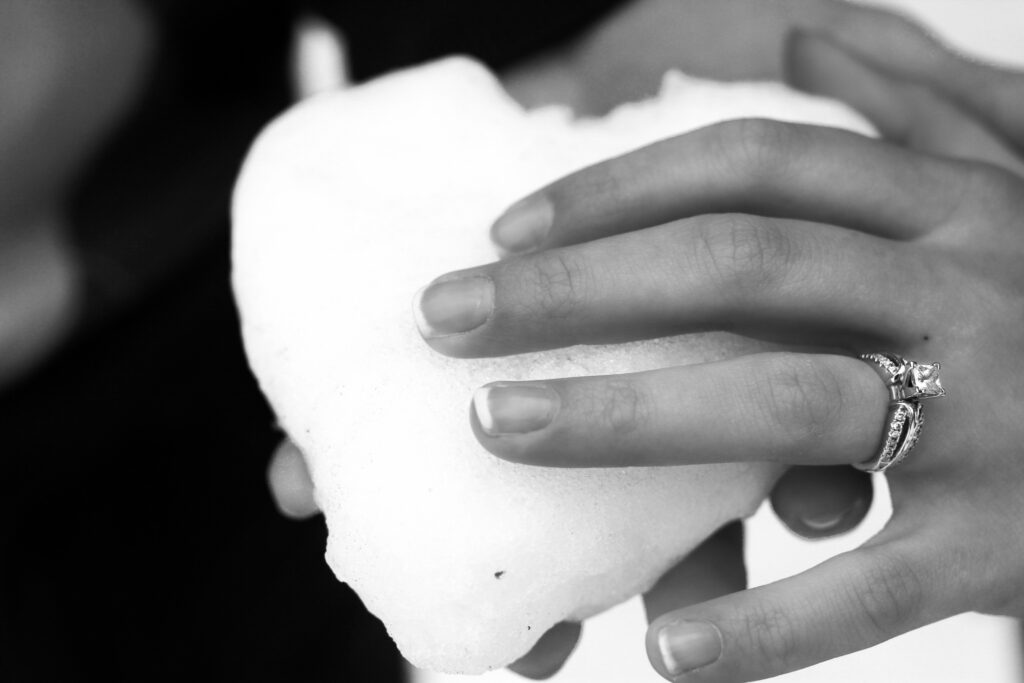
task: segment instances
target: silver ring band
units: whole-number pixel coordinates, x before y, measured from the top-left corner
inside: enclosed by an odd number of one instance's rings
[[[881,473],[901,463],[910,453],[917,444],[924,420],[921,404],[915,401],[902,401],[890,404],[888,416],[888,429],[884,435],[880,453],[866,462],[854,464],[856,468],[866,472]]]

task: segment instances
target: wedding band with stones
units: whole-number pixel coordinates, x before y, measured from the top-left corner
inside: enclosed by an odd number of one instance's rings
[[[920,364],[889,353],[862,354],[861,359],[874,366],[879,372],[889,391],[890,399],[888,418],[888,428],[878,455],[854,466],[866,472],[884,472],[902,462],[917,444],[924,421],[921,400],[945,396],[938,374],[940,363]]]
[[[901,401],[890,405],[888,416],[888,429],[884,436],[883,444],[878,455],[865,462],[853,465],[858,469],[869,472],[884,472],[900,463],[906,458],[917,443],[923,423],[923,414],[920,403],[913,401]]]

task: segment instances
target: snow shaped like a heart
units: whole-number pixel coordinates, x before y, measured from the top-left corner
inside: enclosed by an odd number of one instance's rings
[[[867,124],[845,107],[772,84],[721,85],[670,74],[657,99],[623,106],[603,119],[573,121],[569,112],[556,107],[524,113],[486,69],[467,59],[449,59],[301,104],[272,124],[256,142],[239,180],[234,207],[234,282],[249,360],[283,427],[306,455],[330,532],[326,558],[339,579],[349,583],[386,626],[405,656],[417,666],[452,673],[476,673],[505,666],[524,654],[549,627],[564,619],[583,619],[649,588],[660,575],[724,523],[753,513],[779,470],[763,464],[593,470],[543,469],[503,462],[478,445],[468,421],[472,391],[487,382],[640,371],[732,356],[762,348],[753,342],[724,334],[696,335],[612,346],[590,346],[490,360],[453,360],[433,352],[419,337],[410,308],[416,291],[442,273],[495,260],[487,228],[506,206],[539,186],[590,163],[720,120],[753,116],[825,124],[869,133]]]

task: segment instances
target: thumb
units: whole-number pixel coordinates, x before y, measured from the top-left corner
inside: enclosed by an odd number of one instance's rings
[[[892,637],[964,610],[950,580],[944,578],[937,553],[921,543],[911,544],[906,540],[862,548],[836,557],[795,577],[665,614],[650,625],[645,643],[653,667],[665,678],[676,681],[715,682],[757,680],[786,673],[878,644]]]

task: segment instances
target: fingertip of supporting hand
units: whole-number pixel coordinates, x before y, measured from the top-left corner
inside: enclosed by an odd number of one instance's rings
[[[285,441],[278,448],[274,454],[268,467],[267,478],[274,502],[281,514],[291,519],[302,520],[317,514],[319,510],[314,495],[314,487],[302,454],[291,441]]]
[[[541,680],[549,678],[558,672],[562,668],[577,645],[581,632],[581,624],[574,622],[560,622],[547,631],[538,641],[528,654],[508,667],[512,671],[524,677],[534,680]]]
[[[863,520],[871,506],[873,495],[871,476],[847,466],[815,467],[798,467],[790,468],[779,480],[772,491],[770,499],[775,514],[793,533],[808,539],[826,538],[844,533],[856,527]]]

